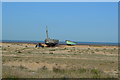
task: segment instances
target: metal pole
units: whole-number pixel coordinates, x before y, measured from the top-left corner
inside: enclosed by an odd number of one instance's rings
[[[48,27],[46,25],[46,34],[48,40]]]

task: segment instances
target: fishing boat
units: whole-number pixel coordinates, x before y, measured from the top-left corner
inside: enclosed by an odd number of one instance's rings
[[[78,43],[68,40],[65,41],[67,45],[76,45]]]
[[[47,38],[45,40],[45,44],[49,47],[51,47],[56,46],[59,42],[59,40],[49,38],[48,35],[48,29],[46,25],[46,34]]]

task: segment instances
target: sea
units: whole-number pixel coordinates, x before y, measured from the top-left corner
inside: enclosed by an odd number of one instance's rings
[[[120,45],[120,43],[116,43],[108,42],[76,42],[77,44],[75,45],[101,45],[112,46],[116,46]],[[26,43],[35,44],[40,43],[44,43],[44,41],[40,41],[32,40],[1,40],[0,42],[7,43]],[[65,41],[60,41],[59,44],[62,45],[66,45]]]

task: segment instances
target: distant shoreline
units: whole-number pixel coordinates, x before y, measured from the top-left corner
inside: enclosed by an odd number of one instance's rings
[[[105,46],[118,46],[118,43],[112,43],[98,42],[77,42],[77,45],[92,45]],[[32,44],[43,43],[44,45],[44,41],[30,41],[16,40],[2,40],[1,43],[23,43]],[[66,43],[64,42],[59,42],[59,45],[66,45]]]

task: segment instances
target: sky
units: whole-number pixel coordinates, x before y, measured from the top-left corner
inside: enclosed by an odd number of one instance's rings
[[[46,37],[46,32],[45,34],[46,26],[48,26],[48,29],[49,37],[54,39],[58,39],[61,41],[69,40],[73,41],[88,42],[117,42],[118,40],[118,3],[116,2],[3,2],[2,5],[2,39],[5,40],[30,40],[43,41]]]
[[[2,0],[2,2],[118,2],[120,0]]]
[[[0,40],[2,40],[2,3],[0,1]]]

